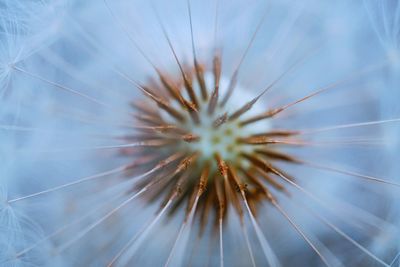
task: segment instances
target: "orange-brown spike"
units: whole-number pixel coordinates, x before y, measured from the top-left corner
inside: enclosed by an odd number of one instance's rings
[[[154,168],[154,169],[158,169],[157,170],[162,168],[184,156],[185,155],[181,152],[177,152],[173,154],[165,159],[160,161]]]
[[[184,86],[194,106],[197,108],[199,103],[198,102],[197,97],[194,91],[191,80],[189,79],[182,66],[182,65],[179,60],[175,50],[164,26],[157,12],[155,12],[157,16],[157,19],[159,23],[165,38],[166,39],[174,58],[179,68],[184,84]]]
[[[238,196],[237,192],[233,189],[236,188],[240,188],[240,187],[235,181],[235,179],[224,179],[225,191],[226,191],[227,199],[229,199],[230,202],[238,214],[241,221],[243,220],[243,210],[240,202]]]
[[[146,114],[147,115],[155,116],[159,116],[159,110],[155,108],[155,105],[149,105],[149,103],[142,101],[135,101],[130,103],[131,107],[140,112],[142,112]]]
[[[184,99],[184,104],[192,120],[197,124],[201,123],[200,122],[199,112],[198,111],[196,105],[192,103],[185,100]]]
[[[273,115],[273,111],[271,110],[272,111],[268,111],[259,115],[254,116],[248,119],[242,121],[239,123],[243,126],[245,126],[252,123],[257,122],[261,120],[271,118]]]
[[[208,107],[208,113],[209,115],[213,114],[218,103],[219,93],[219,88],[221,73],[221,60],[219,56],[217,55],[216,55],[213,60],[213,65],[214,85],[214,89],[211,95],[211,96]]]
[[[204,167],[203,166],[203,171],[202,171],[199,183],[199,195],[203,194],[205,192],[207,185],[210,173],[210,164],[208,161]]]
[[[143,114],[135,114],[135,119],[144,123],[147,123],[153,125],[158,125],[163,124],[163,122],[161,118],[159,117]]]
[[[157,104],[160,108],[164,110],[173,117],[179,121],[182,122],[185,120],[185,117],[178,111],[174,108],[166,101],[152,94],[146,90],[147,89],[143,87],[144,89],[144,94],[157,103]]]
[[[284,130],[274,130],[263,133],[255,134],[250,137],[288,137],[299,134],[299,132],[298,131]]]
[[[218,202],[219,207],[218,214],[218,219],[221,220],[224,218],[226,210],[226,199],[224,190],[221,184],[222,182],[223,184],[223,180],[220,179],[219,180],[217,176],[215,180],[214,178],[214,183],[216,190],[216,194]]]
[[[204,77],[204,67],[200,65],[197,61],[197,59],[195,59],[194,63],[196,72],[196,76],[198,81],[202,96],[203,100],[206,101],[208,100],[208,92]]]
[[[258,169],[253,167],[249,170],[244,170],[242,167],[240,170],[249,180],[250,183],[254,185],[259,189],[265,194],[266,194],[268,190],[264,184],[262,183],[258,177],[257,172],[258,174],[262,173],[257,171],[257,170]],[[279,190],[284,190],[284,188],[280,189],[279,187]]]
[[[271,164],[270,166],[271,172],[272,173],[280,177],[285,179],[286,180],[295,181],[294,177],[293,177],[285,172],[279,168]]]
[[[149,140],[154,139],[159,139],[159,135],[157,133],[153,132],[154,133],[148,133],[144,134],[144,133],[137,134],[133,134],[120,137],[113,137],[113,139],[126,141],[129,142],[136,142]]]
[[[148,156],[143,156],[136,159],[127,165],[126,170],[131,171],[131,169],[133,169],[137,167],[145,166],[150,163],[158,159],[160,157],[157,155],[146,155]]]
[[[273,117],[291,107],[321,93],[327,90],[328,89],[324,88],[302,98],[291,103],[290,103],[278,108],[268,110],[268,111],[259,115],[257,115],[242,122],[241,121],[241,125],[245,126],[245,125],[259,121],[264,119],[268,119]]]
[[[184,158],[178,165],[176,169],[175,174],[179,173],[184,170],[185,170],[191,165],[195,162],[199,155],[198,153],[193,153],[193,154]]]
[[[159,77],[161,82],[170,95],[179,103],[182,105],[180,106],[184,106],[184,97],[182,96],[178,87],[170,82],[167,78],[167,77],[160,73],[159,72]]]
[[[294,157],[277,151],[266,149],[256,149],[255,152],[259,154],[263,155],[272,160],[277,160],[289,162],[294,163],[301,163],[301,161],[300,161]]]
[[[258,100],[260,96],[257,97],[248,102],[243,106],[228,117],[228,120],[232,121],[237,119],[245,113],[249,111],[254,105]]]
[[[226,111],[225,113],[216,119],[213,123],[213,127],[217,128],[226,122],[228,118],[228,115]]]
[[[261,159],[260,158],[250,154],[244,153],[243,152],[240,156],[246,159],[256,166],[261,168],[262,169],[267,172],[272,172],[271,167],[269,163],[265,162]]]
[[[281,184],[279,183],[268,174],[265,170],[260,168],[256,168],[257,172],[261,178],[262,178],[268,183],[274,187],[278,190],[281,191],[285,191],[285,187]]]
[[[221,157],[218,153],[213,157],[215,157],[218,168],[218,169],[220,173],[224,178],[224,179],[228,179],[228,167],[226,163]]]
[[[240,192],[246,191],[246,184],[241,180],[237,174],[236,168],[228,164],[228,171],[230,176],[235,184],[236,185],[237,185]]]
[[[204,72],[203,68],[199,64],[197,60],[195,45],[193,33],[192,16],[191,10],[190,1],[187,1],[188,12],[189,16],[190,29],[191,37],[192,50],[195,70],[197,79],[201,90],[203,100],[207,100],[208,96],[208,94],[204,78]]]
[[[188,199],[188,203],[186,211],[186,217],[188,217],[193,207],[194,204],[195,206],[196,199],[197,199],[205,192],[208,180],[208,177],[210,172],[210,168],[208,163],[206,163],[201,173],[197,190],[194,189],[196,188],[193,188],[191,197]]]
[[[133,129],[142,132],[155,132],[163,134],[171,133],[172,134],[185,134],[186,132],[187,131],[183,129],[178,127],[179,126],[168,124],[162,124],[164,125],[148,126],[135,126],[131,128]]]
[[[191,133],[187,134],[184,135],[180,138],[186,142],[190,143],[198,141],[200,138],[200,137]]]
[[[184,106],[184,98],[180,92],[179,87],[176,85],[171,81],[165,75],[161,73],[158,74],[161,82],[164,87],[171,96],[174,99],[183,106]]]
[[[190,171],[186,170],[179,176],[179,177],[177,181],[174,185],[170,193],[170,195],[167,199],[167,200],[171,200],[171,198],[175,196],[175,193],[178,198],[177,202],[178,201],[183,201],[184,194],[188,193],[187,192],[184,188],[183,186],[188,183],[188,179],[190,176]],[[175,203],[175,207],[179,207],[177,206],[181,203]],[[172,213],[174,212],[173,208],[170,212]]]
[[[197,96],[193,88],[193,86],[192,81],[188,78],[186,73],[183,73],[184,84],[189,96],[191,101],[196,109],[199,107],[199,103],[197,97]]]
[[[271,137],[267,136],[252,136],[250,137],[240,138],[239,137],[237,141],[244,144],[254,145],[258,145],[277,144],[281,144],[292,145],[297,146],[310,145],[313,143],[296,140],[288,140],[282,139],[284,140],[271,139]]]

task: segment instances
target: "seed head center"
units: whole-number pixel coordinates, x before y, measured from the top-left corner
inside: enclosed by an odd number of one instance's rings
[[[188,121],[184,127],[198,137],[198,142],[191,142],[186,144],[188,150],[195,152],[200,152],[200,159],[203,161],[213,161],[216,154],[217,154],[225,161],[236,164],[240,154],[245,152],[248,153],[251,148],[242,144],[239,139],[245,136],[248,131],[244,128],[240,126],[240,122],[236,121],[223,121],[224,114],[228,113],[226,112],[223,107],[218,107],[214,113],[210,114],[207,112],[206,103],[205,103],[200,106],[199,113],[200,121],[198,124]]]
[[[221,222],[226,216],[228,207],[232,206],[238,214],[243,213],[238,198],[245,196],[254,210],[261,201],[275,201],[269,189],[273,188],[279,191],[284,191],[285,187],[278,182],[279,167],[274,165],[275,161],[293,162],[292,158],[270,146],[274,141],[291,136],[291,132],[273,130],[269,121],[274,115],[274,110],[266,110],[266,106],[258,103],[258,97],[243,85],[237,84],[232,85],[233,78],[220,76],[220,60],[217,56],[213,61],[217,65],[210,69],[200,69],[197,65],[185,72],[182,77],[166,76],[160,73],[160,84],[149,83],[141,88],[143,92],[153,103],[148,104],[144,102],[138,103],[134,106],[140,113],[134,117],[144,125],[137,128],[144,133],[138,136],[143,148],[138,152],[143,152],[150,158],[144,157],[138,161],[149,161],[146,168],[150,174],[138,189],[149,188],[153,185],[158,188],[149,193],[149,199],[166,195],[169,200],[162,203],[169,203],[173,200],[177,200],[170,214],[173,214],[187,201],[186,216],[190,216],[197,205],[201,212],[196,213],[204,229],[209,214],[212,210]]]

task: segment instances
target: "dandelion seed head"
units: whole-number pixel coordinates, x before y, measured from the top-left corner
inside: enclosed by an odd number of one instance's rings
[[[221,206],[228,198],[227,183],[241,191],[247,188],[247,182],[251,185],[248,194],[261,195],[263,190],[267,198],[271,197],[269,191],[261,185],[260,181],[253,177],[251,167],[262,168],[263,162],[258,156],[254,144],[245,140],[258,132],[267,135],[271,124],[267,121],[254,127],[254,123],[274,115],[274,111],[267,112],[260,118],[246,120],[265,110],[257,100],[264,94],[252,100],[241,86],[235,84],[234,78],[230,79],[219,76],[220,65],[214,65],[214,70],[199,66],[195,60],[195,66],[188,70],[182,72],[182,76],[171,77],[160,74],[160,84],[153,84],[138,86],[148,98],[147,103],[143,102],[140,106],[134,103],[137,113],[137,124],[143,124],[145,130],[159,130],[160,133],[150,131],[145,135],[140,135],[132,139],[145,146],[143,153],[154,158],[159,154],[163,154],[166,159],[155,165],[155,168],[169,164],[169,158],[180,153],[178,164],[173,162],[175,171],[170,176],[178,182],[172,182],[172,195],[175,190],[188,201],[188,207],[192,206],[194,200],[200,197],[208,186],[210,194],[200,201],[206,203],[210,197],[214,203],[211,210],[217,211],[219,206],[214,204],[219,202],[220,213],[225,213],[225,208]],[[246,180],[238,177],[236,172],[240,171],[251,177]],[[167,183],[165,189],[159,192],[160,196],[171,190]],[[270,136],[289,135],[290,133],[275,133],[271,131]],[[217,54],[212,62],[220,62]],[[158,177],[154,177],[149,180],[150,185]],[[271,179],[273,186],[281,187]],[[218,188],[224,184],[225,189]],[[182,183],[180,176],[185,177]],[[157,147],[152,150],[152,144]],[[246,115],[245,120],[240,118]],[[248,122],[252,127],[247,127]],[[204,207],[204,213],[208,212]]]

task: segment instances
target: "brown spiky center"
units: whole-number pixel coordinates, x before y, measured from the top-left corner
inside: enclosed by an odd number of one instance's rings
[[[226,162],[238,166],[245,163],[241,161],[241,153],[254,153],[254,147],[246,145],[239,140],[248,136],[249,130],[241,126],[239,121],[225,121],[226,119],[224,115],[228,113],[224,107],[217,107],[214,113],[210,114],[206,109],[207,101],[199,104],[198,112],[199,122],[197,123],[188,118],[185,122],[180,125],[181,128],[186,130],[189,134],[185,136],[186,139],[181,144],[182,149],[192,153],[199,152],[199,156],[198,161],[202,163],[210,162],[210,166],[213,171],[217,170],[217,164],[214,158],[218,155]]]
[[[136,189],[146,191],[146,202],[164,198],[163,205],[174,202],[169,213],[173,214],[186,204],[186,215],[195,214],[204,226],[210,213],[215,214],[215,218],[223,221],[230,206],[242,217],[242,197],[256,215],[257,204],[263,201],[275,201],[271,190],[284,191],[284,187],[279,179],[288,177],[274,165],[274,161],[296,162],[293,158],[277,151],[272,147],[278,143],[276,139],[285,140],[296,133],[288,131],[272,130],[267,120],[281,111],[275,109],[251,116],[245,116],[254,106],[259,97],[252,99],[234,98],[242,88],[237,86],[235,78],[226,83],[226,92],[220,97],[220,60],[215,56],[211,70],[207,70],[195,62],[194,67],[184,69],[177,79],[158,71],[159,81],[138,86],[148,99],[134,103],[137,134],[129,137],[139,145],[130,152],[136,159],[132,166],[136,168],[141,177]],[[254,127],[255,123],[263,121],[262,126]]]

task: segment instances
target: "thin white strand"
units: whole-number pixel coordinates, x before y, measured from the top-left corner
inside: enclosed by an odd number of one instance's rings
[[[307,190],[300,186],[284,176],[285,175],[279,174],[279,176],[292,185],[305,194],[312,199],[318,203],[322,206],[330,210],[332,209],[327,207],[330,207],[321,200],[313,194]],[[369,251],[364,248],[363,251]],[[370,254],[367,255],[373,255],[373,254],[369,252]],[[353,239],[352,243],[357,241],[355,241]],[[375,259],[375,257],[377,258],[376,256],[372,257]],[[361,246],[360,244],[359,246]]]
[[[220,267],[224,267],[224,254],[223,237],[223,221],[221,217],[219,220],[219,238],[220,254]]]
[[[306,167],[307,166],[324,170],[341,174],[355,177],[370,181],[379,183],[393,186],[398,187],[400,187],[400,184],[395,182],[368,175],[366,175],[350,171],[332,167],[326,165],[316,164],[317,163],[303,161]]]
[[[108,202],[104,204],[104,203],[89,211],[91,212],[85,214],[81,217],[61,227],[48,235],[47,235],[41,239],[30,246],[20,251],[16,254],[16,257],[20,257],[29,252],[38,246],[50,239],[64,232],[69,228],[83,221],[104,208],[112,202],[120,197],[124,194],[124,192],[117,195],[112,198],[107,200]]]
[[[243,230],[243,233],[245,241],[249,254],[252,264],[253,267],[256,267],[255,259],[254,257],[252,248],[250,242],[247,230],[245,225],[241,222],[241,226]]]
[[[72,23],[81,33],[88,42],[94,47],[100,50],[101,54],[105,57],[105,59],[111,66],[112,71],[122,78],[126,81],[133,85],[135,86],[133,87],[140,89],[142,88],[139,83],[133,80],[126,74],[118,68],[116,67],[114,62],[109,56],[105,54],[104,49],[97,44],[88,33],[87,34],[83,28],[79,25]],[[93,51],[90,49],[85,47],[87,51],[95,57],[98,57],[98,55],[95,55]]]
[[[391,262],[389,266],[392,267],[396,267],[394,266],[396,263],[400,258],[400,251],[395,257],[392,262]]]
[[[295,223],[287,213],[282,208],[276,201],[272,201],[272,203],[278,210],[288,221],[301,236],[308,244],[317,254],[326,266],[331,266],[326,259],[318,249],[305,234]]]
[[[267,58],[266,56],[265,61],[270,62],[271,59],[273,59],[279,50],[279,49],[283,47],[282,43],[289,34],[295,23],[302,13],[302,11],[304,8],[305,4],[302,4],[301,7],[294,7],[295,11],[291,14],[290,18],[285,20],[285,24],[279,28],[280,29],[275,32],[279,33],[269,42],[272,44],[269,49],[267,53]]]
[[[123,148],[144,147],[156,147],[158,146],[157,142],[159,141],[157,140],[147,140],[145,141],[141,141],[132,143],[117,145],[92,146],[90,147],[78,147],[62,148],[58,149],[40,150],[36,150],[36,152],[45,153],[53,153],[66,152],[81,151],[102,150],[118,149]]]
[[[370,126],[376,125],[389,123],[396,122],[400,122],[400,118],[395,118],[397,119],[392,119],[376,121],[367,122],[359,123],[348,124],[333,126],[322,128],[316,129],[302,130],[301,129],[300,134],[311,134],[328,131],[343,129]]]
[[[351,220],[358,220],[362,222],[386,232],[392,232],[394,236],[400,235],[400,229],[396,226],[373,214],[346,201],[342,201],[341,199],[337,198],[335,199],[331,199],[328,201],[335,203],[336,206],[339,206],[339,210],[347,212],[348,218],[355,217]]]
[[[189,229],[187,233],[185,235],[185,239],[183,243],[183,248],[181,252],[183,254],[184,254],[184,250],[186,249],[186,244],[188,240],[190,232],[191,227],[190,227],[193,221],[194,216],[197,206],[200,195],[198,193],[196,197],[196,198],[188,216],[183,223],[180,229],[176,239],[169,255],[165,264],[164,263],[164,267],[170,266],[171,262],[176,250],[176,248],[184,233],[184,232],[189,224]],[[177,255],[180,257],[176,257],[182,259],[183,255]],[[179,266],[182,265],[182,262],[178,262]]]
[[[314,216],[325,224],[341,236],[361,250],[367,255],[372,258],[377,262],[386,267],[390,267],[389,265],[376,256],[371,252],[344,232],[325,218],[322,216],[309,209],[307,209],[308,211],[314,215]]]
[[[29,76],[39,80],[43,82],[47,83],[55,87],[66,91],[79,96],[104,107],[111,108],[108,105],[98,100],[87,95],[70,88],[65,86],[49,80],[33,73],[27,71],[23,69],[16,66],[13,66],[13,70],[14,69]]]
[[[258,224],[258,223],[253,215],[249,206],[246,198],[244,194],[243,195],[243,199],[250,218],[258,239],[261,245],[264,254],[270,267],[277,267],[281,266],[281,265],[266,238]]]
[[[145,54],[143,50],[138,44],[129,32],[125,25],[124,24],[118,17],[113,10],[109,4],[107,0],[103,0],[104,3],[111,16],[115,22],[122,30],[135,47],[148,63],[156,70],[157,70],[154,63],[151,61],[149,57]]]
[[[128,165],[126,165],[107,171],[80,179],[75,181],[58,186],[38,192],[24,196],[9,200],[8,201],[9,204],[23,200],[30,198],[39,196],[45,194],[57,191],[58,190],[64,189],[81,183],[93,180],[99,178],[107,176],[113,174],[121,172],[126,170],[127,166]]]
[[[109,263],[106,267],[112,267],[129,248],[137,241],[139,237],[144,236],[148,233],[161,218],[162,216],[172,203],[172,199],[170,199],[167,203],[157,215],[152,219],[150,223],[146,223],[144,228],[143,228],[132,237],[126,244],[114,257]]]
[[[76,236],[68,241],[62,245],[57,249],[57,252],[60,253],[69,248],[72,244],[76,242],[82,238],[92,230],[99,225],[105,221],[113,215],[118,211],[134,200],[135,198],[139,196],[147,190],[146,186],[145,188],[134,194],[130,197],[120,204],[115,208],[109,212],[104,216],[95,222],[76,234]]]

